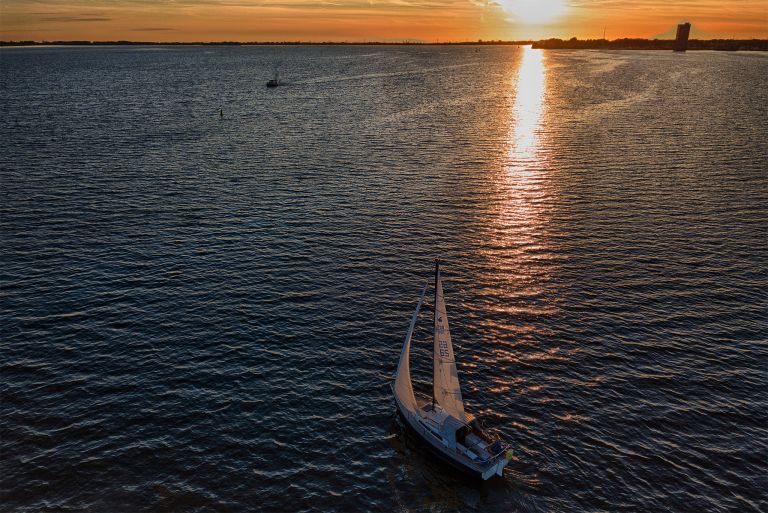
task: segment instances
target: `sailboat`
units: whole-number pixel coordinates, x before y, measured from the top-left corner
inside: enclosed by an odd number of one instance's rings
[[[266,84],[266,86],[272,88],[272,87],[276,87],[282,84],[279,77],[279,72],[277,68],[275,68],[274,71],[273,78],[269,80]]]
[[[440,459],[452,467],[486,481],[494,476],[502,476],[503,470],[512,458],[512,451],[499,440],[494,440],[483,430],[474,416],[465,411],[454,356],[446,309],[440,272],[440,263],[436,259],[435,270],[434,342],[433,393],[431,399],[426,397],[416,398],[413,388],[410,373],[410,346],[414,329],[426,290],[426,285],[422,290],[403,345],[392,388],[397,409],[409,429]]]

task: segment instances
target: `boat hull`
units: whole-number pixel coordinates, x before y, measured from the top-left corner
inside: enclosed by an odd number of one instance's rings
[[[425,447],[429,452],[432,455],[455,470],[466,476],[479,480],[487,480],[495,476],[502,476],[503,469],[508,461],[503,459],[495,463],[484,468],[477,468],[466,465],[459,460],[452,458],[445,453],[443,449],[439,447],[429,439],[428,435],[413,424],[415,422],[409,412],[402,410],[397,400],[395,400],[397,411],[410,433],[418,439],[421,445]]]

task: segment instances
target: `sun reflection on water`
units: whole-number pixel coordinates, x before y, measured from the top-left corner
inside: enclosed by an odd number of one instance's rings
[[[540,341],[549,334],[545,318],[554,315],[556,295],[551,289],[553,282],[550,277],[557,264],[556,252],[550,235],[555,187],[549,160],[549,143],[547,139],[547,58],[541,50],[523,46],[518,64],[510,78],[513,100],[505,120],[509,125],[507,145],[492,180],[495,191],[489,209],[488,237],[484,244],[484,255],[493,262],[488,268],[494,271],[482,280],[484,288],[481,292],[487,299],[492,312],[482,329],[493,342],[491,353],[497,362],[513,366],[527,366],[536,361],[549,361],[568,357],[557,347],[542,347]],[[518,393],[541,390],[538,383],[515,384],[513,374],[502,373],[493,380],[498,392],[510,387]]]
[[[510,138],[511,144],[509,149],[507,170],[513,172],[526,172],[542,167],[543,162],[542,145],[540,139],[540,132],[544,106],[546,79],[546,71],[543,52],[529,47],[524,47],[516,79],[516,95],[513,110],[513,118],[512,131]]]
[[[507,147],[495,178],[496,193],[491,212],[491,231],[487,256],[495,261],[492,267],[499,271],[495,285],[504,284],[504,290],[495,291],[511,297],[509,301],[500,302],[505,313],[534,313],[529,310],[538,306],[524,301],[514,301],[515,296],[540,298],[549,267],[541,262],[552,254],[548,241],[549,221],[549,209],[552,187],[548,166],[547,144],[545,133],[547,71],[544,52],[523,46],[518,67],[512,81],[514,100],[509,116],[509,133]]]

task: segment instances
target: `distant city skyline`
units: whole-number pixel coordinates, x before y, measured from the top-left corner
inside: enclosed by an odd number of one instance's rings
[[[628,37],[672,38],[678,23],[688,20],[693,25],[692,38],[768,38],[768,2],[764,0],[669,0],[364,0],[339,0],[332,2],[304,0],[183,0],[179,1],[119,0],[109,2],[82,0],[4,0],[0,6],[0,40],[70,40],[235,41],[397,41],[408,40],[429,42],[538,39],[552,37],[602,38],[604,33],[608,39]]]

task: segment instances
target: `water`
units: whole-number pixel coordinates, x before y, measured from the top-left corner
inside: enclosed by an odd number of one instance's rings
[[[511,47],[128,47],[2,49],[1,53],[0,360],[0,511],[175,511],[486,511],[766,511],[768,482],[768,249],[768,58],[748,53],[541,51]],[[432,258],[443,258],[447,303],[467,408],[513,445],[516,454],[503,480],[468,484],[436,464],[400,431],[388,386],[418,292],[432,277]],[[429,390],[431,366],[428,309],[416,333],[412,365],[417,389]],[[263,87],[277,61],[286,85],[273,90]]]

